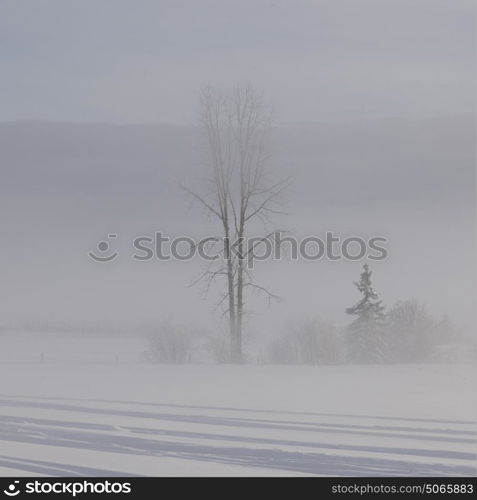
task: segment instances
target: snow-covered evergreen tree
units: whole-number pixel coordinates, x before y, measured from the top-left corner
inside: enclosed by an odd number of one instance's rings
[[[360,281],[354,283],[358,290],[363,296],[361,300],[353,306],[346,309],[346,313],[357,317],[348,327],[347,344],[347,355],[349,361],[355,363],[381,363],[385,361],[386,355],[385,322],[384,307],[378,295],[373,289],[371,279],[372,272],[366,262],[360,277]]]

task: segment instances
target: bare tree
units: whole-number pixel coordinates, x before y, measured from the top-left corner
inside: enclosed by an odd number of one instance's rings
[[[242,337],[245,302],[244,293],[246,289],[253,289],[272,298],[276,298],[268,289],[255,283],[246,264],[248,256],[254,249],[245,243],[247,231],[254,220],[267,221],[270,214],[279,213],[276,203],[288,182],[274,182],[268,166],[267,141],[271,125],[271,114],[261,95],[249,85],[235,87],[230,93],[224,93],[210,85],[202,89],[200,100],[200,118],[207,148],[207,180],[209,184],[209,191],[206,195],[187,190],[207,211],[219,221],[222,234],[221,262],[220,266],[210,266],[198,279],[206,279],[206,289],[220,277],[225,279],[225,291],[220,298],[220,304],[226,304],[231,344],[231,362],[242,362]],[[263,236],[263,240],[271,237],[271,233]]]
[[[268,359],[271,363],[280,364],[307,364],[314,365],[337,364],[342,362],[344,358],[344,354],[343,341],[341,333],[333,324],[319,318],[315,318],[290,322],[281,334],[271,339],[268,344]]]
[[[424,305],[420,304],[417,300],[413,299],[398,302],[388,311],[387,318],[387,325],[391,358],[394,362],[405,363],[422,362],[431,359],[434,346],[438,343],[436,337],[438,332],[437,323],[428,313]]]

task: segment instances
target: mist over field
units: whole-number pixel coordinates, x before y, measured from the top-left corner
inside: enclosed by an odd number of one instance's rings
[[[218,235],[217,227],[180,187],[186,181],[193,186],[201,185],[201,145],[197,128],[168,125],[110,125],[30,122],[0,125],[0,146],[4,163],[2,183],[2,212],[13,215],[3,219],[4,242],[1,249],[4,265],[3,303],[6,310],[1,322],[138,323],[182,315],[185,307],[190,323],[209,329],[220,319],[214,312],[214,290],[204,303],[198,288],[188,287],[203,265],[199,258],[184,263],[163,261],[139,262],[132,260],[134,238],[160,231],[170,237],[186,235],[196,238]],[[474,202],[474,123],[471,114],[417,121],[393,120],[352,124],[279,125],[272,131],[277,171],[292,176],[292,184],[285,196],[284,209],[288,214],[277,218],[276,226],[298,237],[324,236],[328,230],[344,238],[351,235],[387,237],[389,258],[376,264],[375,280],[384,301],[389,304],[400,299],[417,298],[426,303],[436,315],[449,315],[463,328],[472,328],[474,312],[473,242],[475,233]],[[323,315],[342,323],[346,321],[345,308],[357,298],[351,282],[359,276],[361,263],[339,261],[291,262],[286,253],[281,261],[257,263],[257,273],[285,302],[279,307],[268,307],[265,301],[252,297],[253,309],[264,329],[274,329],[285,317]],[[95,265],[86,254],[110,233],[119,234],[112,244],[122,255],[108,265]]]
[[[128,476],[305,475],[340,476],[475,476],[476,234],[475,4],[467,0],[335,1],[151,1],[79,2],[6,0],[0,3],[0,429],[0,476],[29,475]],[[184,253],[203,238],[215,238],[219,257],[213,264],[205,258],[158,258],[154,245],[158,236],[188,239],[176,248]],[[278,232],[287,242],[279,256],[260,257],[264,242],[272,244]],[[243,237],[261,240],[250,256],[238,243]],[[318,251],[319,239],[324,256],[305,259],[303,250]],[[294,259],[291,244],[311,241]],[[337,237],[330,258],[327,237]],[[381,254],[369,244],[378,237]],[[367,248],[358,258],[360,241]]]

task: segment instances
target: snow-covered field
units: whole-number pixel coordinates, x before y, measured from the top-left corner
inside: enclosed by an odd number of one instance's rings
[[[349,476],[398,475],[476,475],[476,375],[474,366],[415,366],[321,367],[200,365],[166,366],[138,364],[70,364],[58,363],[5,363],[0,365],[0,475],[7,475],[250,475],[345,475]]]

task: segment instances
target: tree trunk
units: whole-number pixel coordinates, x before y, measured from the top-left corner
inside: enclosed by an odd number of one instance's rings
[[[225,224],[224,254],[227,267],[228,299],[228,307],[230,343],[231,348],[230,353],[231,362],[240,362],[237,358],[237,330],[236,325],[235,302],[234,277],[234,271],[230,246],[229,227]]]
[[[243,362],[242,345],[243,317],[244,305],[243,295],[244,287],[244,257],[245,259],[244,250],[244,227],[242,220],[239,230],[238,258],[237,281],[237,317],[236,322],[237,326],[236,330],[237,346],[237,362]]]

